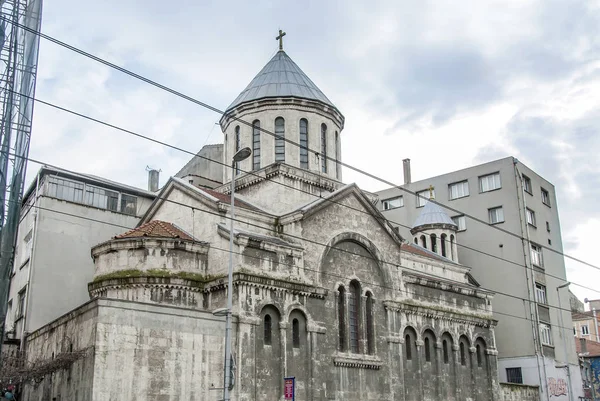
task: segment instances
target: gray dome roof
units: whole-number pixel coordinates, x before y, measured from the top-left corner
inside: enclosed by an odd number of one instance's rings
[[[226,112],[241,104],[263,98],[290,97],[295,97],[318,101],[335,108],[333,104],[323,93],[294,62],[283,50],[279,50],[276,54],[265,66],[250,83],[231,104],[227,109]]]
[[[433,202],[427,201],[420,214],[415,221],[412,227],[414,229],[422,226],[435,225],[451,225],[458,228],[454,222],[440,206]]]

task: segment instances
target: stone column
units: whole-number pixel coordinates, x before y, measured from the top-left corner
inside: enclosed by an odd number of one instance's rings
[[[455,393],[456,400],[460,400],[461,398],[461,394],[462,392],[460,386],[460,369],[461,365],[459,349],[459,345],[455,344],[452,345],[452,350],[454,354],[454,358],[455,364],[454,368],[455,384]]]
[[[423,340],[416,340],[415,342],[417,351],[416,354],[416,364],[418,369],[418,373],[420,394],[420,398],[423,399],[424,397],[423,378],[422,367],[423,363],[423,359],[421,355],[421,353],[423,350],[423,344],[424,344]]]
[[[471,380],[470,379],[471,385],[471,393],[473,393],[477,391],[476,382],[476,370],[478,366],[475,354],[477,348],[473,346],[469,348],[470,372]],[[477,397],[472,397],[475,398]]]
[[[287,377],[287,337],[286,335],[288,326],[288,322],[279,322],[280,333],[281,355],[281,377]],[[284,389],[283,388],[283,380],[281,380],[280,389],[280,394],[283,394]]]
[[[442,357],[443,359],[442,350],[442,342],[437,340],[435,344],[436,366],[436,380],[437,378],[436,388],[438,399],[442,400],[441,399],[442,393],[442,362],[443,364]]]
[[[487,359],[487,374],[491,395],[490,400],[495,401],[500,400],[499,385],[497,380],[498,376],[497,365],[497,357],[498,351],[494,349],[486,349]]]
[[[405,401],[404,378],[403,353],[404,339],[400,336],[390,336],[387,338],[388,348],[388,356],[389,364],[388,362],[390,389],[389,387],[390,400],[397,401]]]

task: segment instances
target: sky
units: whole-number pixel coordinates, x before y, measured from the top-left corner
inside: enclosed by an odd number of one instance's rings
[[[413,181],[512,155],[556,186],[565,253],[600,267],[597,245],[600,241],[600,164],[596,163],[600,147],[600,0],[540,1],[517,0],[456,2],[452,1],[290,1],[216,2],[184,0],[170,4],[160,1],[107,0],[100,2],[83,2],[79,0],[54,0],[44,2],[42,32],[213,106],[223,111],[277,51],[276,36],[280,28],[286,31],[284,49],[345,115],[345,128],[341,136],[343,161],[393,183],[402,184],[402,159],[411,158]],[[40,49],[36,97],[196,153],[203,145],[222,142],[222,134],[217,123],[219,115],[42,39]],[[114,130],[39,103],[35,105],[30,157],[49,164],[146,188],[148,166],[161,170],[161,185],[187,162],[190,155]],[[600,290],[600,270],[567,259],[567,279]],[[369,192],[384,189],[387,185],[346,169],[343,173],[345,182],[355,182]],[[580,297],[600,298],[600,294],[572,285],[571,290]],[[29,163],[29,181],[40,165]]]

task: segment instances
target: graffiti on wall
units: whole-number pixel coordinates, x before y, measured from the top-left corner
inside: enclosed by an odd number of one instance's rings
[[[567,395],[567,384],[565,380],[561,378],[555,379],[557,378],[549,378],[548,381],[548,391],[551,397],[556,397],[560,396]]]

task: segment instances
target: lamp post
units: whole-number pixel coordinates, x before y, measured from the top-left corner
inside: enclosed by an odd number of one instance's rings
[[[248,146],[235,153],[232,159],[231,168],[232,175],[231,179],[230,210],[230,233],[229,252],[228,283],[227,292],[228,294],[226,316],[226,330],[224,364],[224,378],[223,401],[230,401],[231,367],[231,342],[232,320],[232,296],[233,290],[232,286],[233,268],[234,218],[235,220],[235,181],[236,173],[235,169],[236,163],[240,162],[248,158],[252,152]]]
[[[559,308],[558,312],[560,320],[560,325],[563,330],[563,334],[562,336],[564,352],[565,362],[567,372],[568,384],[568,388],[570,401],[574,401],[573,394],[572,383],[568,358],[566,339],[567,336],[565,335],[564,330],[565,330],[563,320],[563,314],[561,302],[560,291],[561,288],[565,288],[569,286],[571,282],[566,282],[556,288],[557,292]]]

